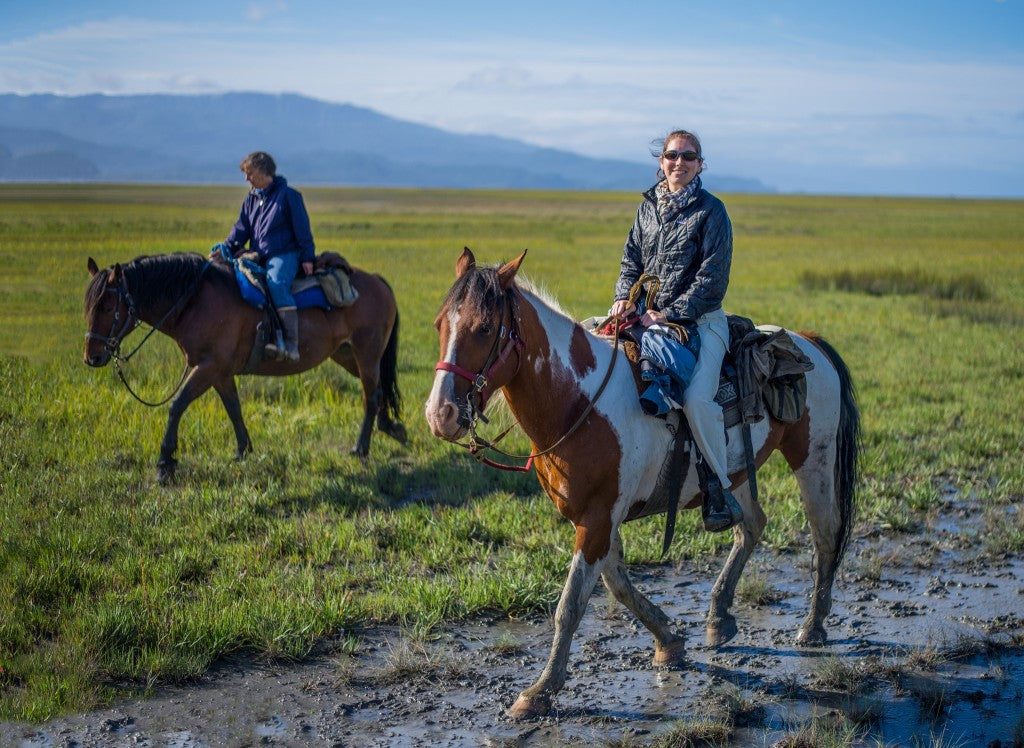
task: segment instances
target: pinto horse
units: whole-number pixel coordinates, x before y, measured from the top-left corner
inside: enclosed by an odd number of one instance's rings
[[[181,253],[142,257],[101,271],[91,257],[87,265],[92,278],[85,293],[86,336],[84,362],[97,368],[120,356],[120,343],[142,321],[174,339],[186,356],[187,374],[171,404],[158,462],[158,478],[162,483],[174,478],[179,421],[190,404],[212,386],[218,393],[233,425],[239,459],[252,449],[242,414],[235,376],[244,373],[272,376],[292,375],[317,366],[329,357],[361,380],[364,415],[354,454],[367,456],[375,417],[379,430],[404,443],[407,433],[400,420],[400,394],[396,380],[399,318],[394,294],[382,277],[353,268],[350,283],[360,294],[353,305],[327,310],[316,307],[299,311],[300,359],[296,362],[261,360],[254,366],[249,362],[263,313],[243,300],[230,264],[210,261],[197,254]]]
[[[491,393],[501,388],[513,415],[532,443],[538,480],[561,514],[575,526],[574,554],[555,614],[555,635],[547,664],[537,681],[521,693],[508,712],[514,719],[543,715],[565,680],[570,644],[599,576],[615,598],[633,612],[655,637],[655,665],[673,664],[684,656],[684,640],[664,612],[633,587],[624,564],[620,528],[622,522],[667,509],[652,496],[673,439],[664,421],[642,414],[629,361],[610,342],[589,333],[516,276],[526,253],[497,268],[479,268],[467,248],[456,264],[456,278],[435,321],[440,339],[440,359],[424,414],[435,436],[454,442],[468,433]],[[809,612],[797,635],[798,644],[817,645],[827,640],[823,622],[830,610],[832,584],[850,536],[857,475],[859,416],[848,368],[834,349],[819,336],[805,333],[792,337],[815,366],[806,374],[807,408],[800,421],[788,425],[766,418],[750,427],[756,464],[761,465],[775,448],[781,451],[797,478],[816,553],[814,588]],[[730,609],[741,572],[765,526],[767,517],[747,485],[742,440],[737,430],[729,440],[730,487],[743,509],[743,522],[734,527],[732,550],[713,588],[705,636],[709,647],[723,644],[738,632]],[[681,483],[680,505],[692,509],[702,502],[693,460]]]

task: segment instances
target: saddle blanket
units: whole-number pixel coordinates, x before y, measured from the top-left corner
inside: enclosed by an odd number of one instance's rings
[[[358,297],[358,292],[349,284],[350,267],[340,255],[328,252],[316,257],[314,276],[295,279],[290,290],[298,309],[318,307],[329,311],[335,307],[351,305]],[[232,260],[241,295],[246,302],[260,310],[268,305],[268,296],[265,283],[266,272],[264,268],[244,255]]]

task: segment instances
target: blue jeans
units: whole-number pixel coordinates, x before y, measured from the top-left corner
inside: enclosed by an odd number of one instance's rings
[[[295,279],[299,266],[299,252],[269,257],[266,262],[267,280],[268,288],[273,304],[278,310],[297,306],[290,292],[290,288]]]

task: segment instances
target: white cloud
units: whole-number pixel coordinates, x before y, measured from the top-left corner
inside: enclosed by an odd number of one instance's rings
[[[503,45],[486,38],[472,41],[359,38],[355,33],[331,40],[278,23],[272,30],[263,21],[272,16],[287,16],[288,6],[281,1],[250,5],[243,26],[227,34],[220,23],[155,23],[123,18],[91,23],[0,44],[0,90],[28,93],[195,93],[233,90],[291,92],[373,108],[390,115],[461,132],[493,134],[599,156],[645,160],[649,139],[674,126],[689,126],[701,134],[718,172],[750,175],[771,183],[788,161],[805,169],[834,170],[839,163],[883,167],[928,163],[952,143],[969,148],[978,166],[1024,170],[1024,122],[1019,111],[1024,68],[1019,60],[996,63],[882,59],[860,50],[804,41],[791,47],[700,47],[700,40],[668,53],[661,47],[558,45],[520,40]],[[763,173],[753,173],[769,151],[781,159]]]

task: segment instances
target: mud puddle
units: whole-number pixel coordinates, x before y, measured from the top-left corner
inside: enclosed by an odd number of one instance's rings
[[[366,630],[355,655],[329,654],[299,665],[267,665],[245,660],[227,661],[195,685],[164,689],[149,699],[36,725],[0,723],[0,744],[36,748],[55,746],[241,746],[245,745],[412,746],[474,746],[649,745],[673,731],[707,720],[731,724],[731,744],[767,746],[815,725],[844,725],[858,745],[1012,746],[1024,740],[1024,559],[977,562],[960,534],[939,526],[921,535],[855,539],[835,590],[833,611],[827,623],[831,644],[822,648],[798,648],[791,643],[807,609],[805,597],[810,587],[810,554],[756,553],[745,574],[762,578],[770,590],[757,601],[739,597],[734,607],[741,633],[717,651],[703,648],[703,624],[713,579],[721,564],[632,568],[633,580],[688,634],[688,658],[680,669],[652,668],[653,640],[631,615],[598,590],[573,643],[567,683],[548,718],[528,723],[509,722],[502,712],[541,671],[550,646],[552,625],[548,616],[522,621],[487,618],[447,629],[433,638],[414,640],[392,626]]]

